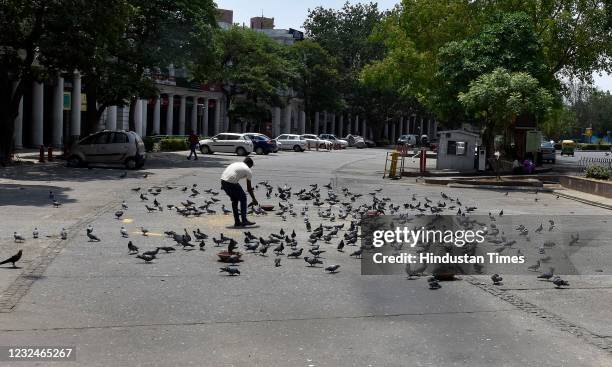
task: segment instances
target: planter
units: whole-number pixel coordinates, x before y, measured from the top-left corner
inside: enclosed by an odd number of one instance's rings
[[[558,178],[560,183],[563,187],[570,189],[583,192],[590,194],[602,196],[608,198],[612,198],[612,181],[608,180],[608,181],[599,180],[587,178],[572,176],[562,176]]]

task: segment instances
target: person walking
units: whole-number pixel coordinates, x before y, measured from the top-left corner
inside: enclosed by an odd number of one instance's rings
[[[230,198],[232,205],[233,214],[236,227],[242,227],[256,224],[247,220],[247,200],[246,195],[242,187],[239,183],[239,180],[246,179],[247,189],[252,200],[252,205],[259,205],[255,197],[252,185],[252,173],[251,169],[254,164],[252,158],[248,157],[241,162],[236,162],[228,165],[221,175],[221,187]],[[240,202],[240,213],[237,209]]]
[[[191,159],[192,155],[195,156],[194,160],[198,160],[196,149],[199,142],[199,137],[194,130],[191,130],[191,132],[188,138],[188,140],[190,148],[190,153],[188,157],[186,158],[189,160]]]

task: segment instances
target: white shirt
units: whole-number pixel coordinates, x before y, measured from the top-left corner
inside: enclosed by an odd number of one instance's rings
[[[238,183],[241,179],[245,178],[248,180],[252,180],[252,172],[250,168],[243,162],[237,162],[229,165],[224,171],[221,176],[221,180],[231,183]]]

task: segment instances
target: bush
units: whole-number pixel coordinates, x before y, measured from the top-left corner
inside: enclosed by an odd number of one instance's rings
[[[165,138],[160,140],[161,146],[161,150],[164,151],[175,151],[188,150],[189,148],[187,141],[183,138]]]
[[[582,150],[593,150],[608,151],[610,150],[612,145],[608,144],[579,144],[579,148]]]
[[[610,170],[606,167],[599,165],[592,165],[586,168],[586,177],[589,178],[599,179],[603,180],[607,180],[610,178],[611,174]]]
[[[143,142],[145,146],[145,150],[150,153],[153,149],[153,145],[156,140],[153,137],[149,136],[148,136],[143,138]]]

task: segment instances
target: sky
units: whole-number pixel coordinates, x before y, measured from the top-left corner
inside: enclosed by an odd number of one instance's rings
[[[267,0],[215,0],[219,8],[233,10],[234,19],[234,23],[249,25],[249,21],[251,17],[264,15],[266,17],[274,17],[275,28],[287,29],[291,28],[303,30],[303,25],[308,13],[308,9],[312,9],[318,6],[323,6],[327,8],[341,8],[346,0],[295,0],[291,1]],[[595,84],[598,88],[612,92],[612,76],[607,74],[602,75],[594,74]],[[394,7],[398,0],[378,0],[379,9],[389,9]],[[353,1],[350,3],[366,3],[371,1]]]

